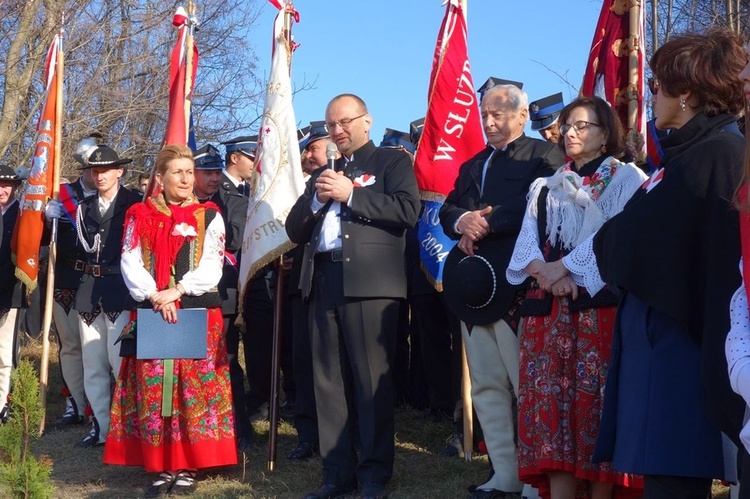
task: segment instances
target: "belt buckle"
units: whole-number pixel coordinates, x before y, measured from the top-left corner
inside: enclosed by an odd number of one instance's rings
[[[101,277],[101,266],[99,265],[92,265],[90,266],[91,270],[91,275],[93,275],[95,277]]]
[[[330,256],[331,254],[331,261],[334,262],[339,262],[343,261],[343,251],[340,249],[336,249],[331,251]]]
[[[80,260],[75,260],[74,265],[74,270],[77,271],[84,271],[86,266],[85,262],[84,262]]]

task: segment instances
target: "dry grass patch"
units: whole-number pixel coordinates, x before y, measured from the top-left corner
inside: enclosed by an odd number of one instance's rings
[[[480,457],[468,464],[456,458],[444,460],[436,455],[443,447],[451,429],[447,423],[436,423],[424,419],[420,413],[407,407],[396,412],[396,458],[394,476],[388,485],[389,494],[395,499],[459,498],[468,496],[466,488],[469,484],[482,482],[488,471],[487,457]],[[291,424],[281,421],[279,431],[276,471],[266,472],[269,422],[254,424],[256,448],[252,453],[240,457],[240,463],[235,466],[201,471],[195,498],[251,498],[255,499],[298,498],[319,485],[322,468],[320,459],[316,458],[303,462],[291,462],[285,457],[296,445],[296,432]],[[73,427],[49,427],[34,449],[35,454],[48,456],[54,464],[52,476],[55,488],[54,496],[63,499],[138,498],[150,484],[154,477],[137,468],[103,465],[102,460],[103,448],[81,449],[73,445],[85,435],[90,427],[82,425]],[[59,394],[61,385],[56,344],[53,340],[50,367],[50,383],[48,394],[47,421],[51,422],[64,411],[64,401]],[[41,355],[40,342],[31,341],[22,347],[22,356],[30,358],[38,367]]]

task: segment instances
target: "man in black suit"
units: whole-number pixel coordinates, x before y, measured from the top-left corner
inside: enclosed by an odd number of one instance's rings
[[[78,312],[84,372],[84,389],[92,411],[92,428],[88,435],[75,445],[82,447],[94,447],[104,443],[108,429],[111,398],[110,377],[112,371],[117,378],[121,361],[116,340],[129,320],[129,313],[123,313],[129,300],[129,294],[120,271],[120,260],[126,211],[132,205],[142,200],[142,193],[120,185],[120,179],[124,172],[123,166],[133,160],[119,158],[116,152],[106,145],[100,145],[90,153],[84,169],[89,168],[98,193],[83,200],[76,211],[77,249],[73,266],[82,273],[73,308]]]
[[[494,472],[489,480],[472,491],[472,499],[487,499],[520,493],[523,485],[518,479],[518,467],[515,448],[511,389],[517,393],[519,370],[518,362],[517,305],[520,300],[519,292],[504,281],[504,274],[523,220],[529,186],[536,178],[553,174],[553,168],[564,164],[564,158],[557,145],[526,137],[523,132],[528,116],[528,98],[518,86],[501,83],[485,90],[482,97],[480,109],[488,146],[461,166],[453,191],[449,193],[439,215],[446,235],[459,241],[456,251],[472,256],[483,247],[491,247],[499,264],[494,266],[495,275],[501,276],[495,298],[503,296],[492,305],[494,315],[490,321],[476,319],[472,310],[453,310],[462,321],[462,330],[471,376],[474,407],[479,418]],[[445,292],[450,293],[447,277],[450,262],[455,261],[450,255],[446,265]]]
[[[238,289],[239,261],[247,213],[248,199],[236,188],[222,171],[225,165],[217,149],[209,144],[195,152],[195,194],[200,202],[212,201],[220,208],[225,224],[225,260],[221,278],[218,287],[222,300],[222,312],[224,323],[224,331],[228,346],[228,357],[233,396],[232,400],[235,420],[235,434],[239,451],[248,452],[252,449],[252,428],[245,402],[244,373],[237,359],[239,346],[240,330],[236,323],[238,311]],[[246,364],[248,357],[248,346],[245,350]],[[233,156],[241,153],[232,151]]]
[[[9,415],[8,396],[11,384],[11,373],[13,362],[17,331],[17,315],[18,309],[25,306],[23,297],[25,289],[15,275],[15,265],[11,258],[11,238],[20,212],[16,194],[21,181],[15,171],[8,165],[0,165],[0,301],[0,423],[5,423]]]
[[[420,205],[418,189],[408,156],[399,151],[377,148],[368,137],[372,120],[363,101],[355,95],[345,94],[333,98],[326,110],[326,126],[342,157],[335,162],[335,169],[317,169],[287,218],[286,230],[292,241],[305,245],[300,283],[303,299],[311,298],[311,329],[315,391],[323,468],[323,485],[304,497],[308,499],[326,499],[349,493],[362,483],[361,498],[387,498],[384,486],[392,474],[394,455],[394,424],[392,374],[400,301],[406,298],[405,246],[404,232],[417,223]]]

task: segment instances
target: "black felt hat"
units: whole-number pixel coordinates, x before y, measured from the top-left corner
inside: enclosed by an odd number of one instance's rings
[[[94,167],[102,167],[119,168],[132,162],[132,159],[126,158],[120,158],[116,152],[113,149],[106,145],[100,145],[90,153],[86,161],[87,162],[78,168],[81,169],[88,169]]]
[[[512,248],[507,241],[485,238],[477,243],[478,248],[473,256],[467,256],[457,245],[453,248],[446,259],[443,275],[443,290],[449,309],[463,322],[474,325],[490,324],[497,321],[506,313],[517,288],[508,283],[505,276],[505,270],[507,266],[507,259]]]
[[[220,170],[224,168],[224,161],[217,148],[211,144],[207,144],[193,153],[196,170]]]
[[[557,93],[532,102],[529,104],[529,117],[531,121],[531,129],[535,131],[543,130],[549,127],[555,123],[559,117],[560,113],[564,107],[563,97],[563,93]]]
[[[21,182],[21,179],[14,169],[8,165],[0,164],[0,180]]]

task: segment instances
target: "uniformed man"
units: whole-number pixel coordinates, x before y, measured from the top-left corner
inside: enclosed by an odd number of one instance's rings
[[[560,136],[560,132],[558,120],[561,111],[564,107],[563,97],[562,93],[557,93],[530,103],[529,108],[529,118],[531,121],[531,129],[539,132],[542,137],[549,142],[558,143]]]
[[[63,381],[63,392],[66,397],[66,409],[62,416],[55,421],[56,425],[79,424],[84,421],[85,396],[81,340],[77,312],[74,307],[75,295],[82,276],[82,271],[76,269],[74,256],[76,249],[78,236],[76,231],[75,218],[78,205],[84,198],[98,194],[96,186],[93,182],[90,168],[85,168],[75,182],[60,184],[59,200],[50,200],[44,214],[48,220],[58,218],[57,249],[58,256],[55,271],[53,315],[59,343],[59,358]],[[86,166],[89,155],[99,146],[96,139],[102,137],[98,134],[94,134],[81,140],[76,147],[74,157],[82,167]]]
[[[195,194],[200,202],[212,201],[220,208],[225,224],[225,261],[222,277],[218,287],[222,300],[222,312],[224,323],[224,333],[227,340],[228,356],[233,395],[233,404],[235,419],[235,433],[239,450],[248,453],[252,448],[252,428],[248,415],[245,402],[244,373],[237,359],[239,346],[240,332],[238,327],[235,323],[238,311],[238,286],[239,262],[247,211],[248,199],[240,193],[229,180],[222,181],[224,162],[217,148],[209,144],[195,151]]]
[[[129,314],[123,313],[130,297],[120,270],[120,259],[126,210],[142,199],[142,194],[119,185],[124,171],[124,165],[130,163],[132,159],[121,159],[114,150],[105,145],[100,145],[91,152],[83,169],[91,169],[92,178],[97,189],[97,194],[84,199],[78,206],[76,213],[77,250],[75,254],[74,268],[82,273],[73,308],[78,311],[78,320],[81,339],[85,392],[92,410],[92,427],[88,435],[75,445],[82,447],[92,447],[104,444],[108,429],[111,398],[110,376],[113,371],[116,378],[119,373],[120,362],[119,349],[114,343],[129,320]]]
[[[251,278],[243,297],[245,300],[244,307],[245,331],[242,336],[249,391],[246,400],[248,413],[251,421],[268,419],[271,390],[271,356],[273,333],[273,305],[269,289],[268,281],[272,279],[271,269],[267,266]],[[226,190],[234,186],[236,190],[244,195],[249,197],[254,169],[257,144],[257,136],[241,136],[222,143],[226,148],[226,165],[221,189]],[[232,340],[228,338],[228,354],[232,353],[229,347],[239,346],[239,340]],[[241,370],[238,362],[230,372],[236,377]],[[234,381],[237,387],[239,382]],[[238,179],[243,179],[241,184]]]
[[[222,143],[226,148],[225,162],[226,162],[222,177],[222,187],[234,186],[236,190],[245,196],[249,196],[252,179],[255,166],[255,160],[257,145],[257,136],[241,136]],[[229,184],[224,186],[227,181]]]
[[[309,329],[309,310],[307,302],[303,302],[299,288],[299,282],[304,246],[300,245],[293,250],[294,258],[289,283],[290,304],[293,333],[293,366],[297,391],[294,424],[298,434],[298,446],[288,454],[288,458],[294,460],[306,460],[315,455],[319,449],[318,429],[313,378],[312,354]],[[310,176],[315,170],[328,166],[327,147],[331,140],[324,121],[315,121],[310,123],[309,136],[301,142],[303,170]],[[337,150],[336,158],[340,157]]]

